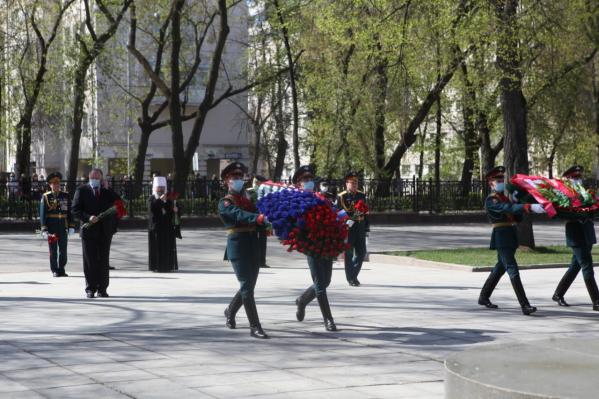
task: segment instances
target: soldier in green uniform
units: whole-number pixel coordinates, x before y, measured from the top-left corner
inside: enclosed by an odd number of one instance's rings
[[[236,327],[235,315],[243,303],[249,321],[251,336],[264,339],[270,337],[262,330],[257,311],[254,296],[254,290],[259,272],[259,249],[257,227],[267,224],[264,215],[259,214],[255,206],[245,192],[243,178],[247,168],[241,162],[234,162],[226,167],[220,175],[228,189],[228,194],[220,200],[218,207],[219,215],[224,225],[228,230],[227,244],[225,254],[225,260],[230,260],[239,283],[240,288],[224,312],[226,319],[226,326],[232,329]]]
[[[502,165],[491,170],[486,177],[492,192],[486,199],[485,206],[487,216],[493,227],[491,239],[490,248],[497,250],[498,261],[485,283],[481,291],[478,304],[493,309],[498,307],[489,299],[499,281],[503,275],[507,271],[523,313],[528,316],[538,309],[530,304],[525,293],[519,274],[518,265],[515,257],[515,253],[518,247],[517,223],[521,221],[524,213],[546,213],[541,204],[515,204],[505,194],[504,174],[506,170]]]
[[[597,242],[593,220],[589,218],[576,220],[570,220],[566,222],[565,227],[566,240],[567,246],[571,248],[573,254],[570,266],[559,283],[552,298],[555,301],[561,306],[570,306],[565,300],[564,296],[581,269],[582,269],[583,278],[592,302],[593,310],[599,311],[599,290],[594,275],[592,253],[592,246]],[[562,177],[570,180],[571,184],[582,186],[582,176],[583,170],[582,166],[576,165],[570,168],[563,173]]]
[[[296,317],[298,321],[303,321],[305,314],[305,307],[316,297],[318,302],[324,321],[326,331],[337,331],[336,325],[333,319],[326,290],[331,281],[333,266],[333,260],[309,255],[306,255],[307,260],[311,274],[313,284],[305,290],[303,294],[296,299],[297,310]],[[297,169],[292,178],[292,181],[297,187],[307,191],[313,192],[315,188],[314,176],[315,172],[314,168],[308,165],[304,165]],[[322,200],[327,200],[324,195],[317,194]]]
[[[366,204],[366,197],[364,193],[358,190],[358,173],[351,171],[346,174],[344,179],[346,187],[346,191],[339,193],[337,206],[345,210],[353,223],[349,229],[348,242],[350,246],[345,253],[345,272],[348,283],[352,286],[360,286],[358,278],[366,253],[366,237],[370,230],[369,223],[367,215],[362,214],[355,209],[355,204],[361,200]]]
[[[259,262],[260,268],[267,268],[271,267],[266,264],[267,239],[268,235],[268,231],[262,226],[258,226],[257,230],[259,245],[260,254],[259,255]],[[254,204],[257,204],[258,198],[258,189],[261,184],[267,180],[264,176],[256,175],[252,180],[252,187],[246,190],[251,199]]]
[[[47,180],[51,190],[43,194],[40,204],[39,211],[42,237],[47,240],[49,235],[56,235],[59,241],[50,243],[49,244],[50,267],[54,277],[68,277],[64,267],[67,263],[67,247],[68,235],[73,235],[75,225],[72,218],[71,211],[71,201],[69,195],[65,192],[61,191],[60,186],[62,176],[59,172],[49,173]]]

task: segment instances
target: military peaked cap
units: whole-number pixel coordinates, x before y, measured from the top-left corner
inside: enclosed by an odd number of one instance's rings
[[[295,172],[292,178],[292,182],[297,185],[297,183],[302,176],[308,174],[312,176],[316,175],[315,174],[315,168],[311,165],[303,165],[298,168]]]
[[[564,172],[563,171],[562,177],[570,178],[571,177],[580,177],[582,174],[584,169],[582,166],[578,165],[574,165],[568,169]]]
[[[248,171],[246,167],[243,163],[239,162],[233,162],[226,166],[221,173],[221,179],[224,179],[223,180],[229,175],[233,173],[240,173],[244,174]]]
[[[504,178],[505,171],[505,167],[501,166],[497,166],[489,171],[485,176],[487,180]]]

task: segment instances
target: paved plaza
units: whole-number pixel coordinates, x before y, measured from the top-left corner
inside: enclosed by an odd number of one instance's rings
[[[599,312],[593,312],[581,276],[576,280],[567,296],[572,308],[558,308],[550,299],[563,269],[523,270],[522,277],[531,303],[540,309],[530,318],[522,315],[507,276],[501,281],[492,299],[501,307],[495,311],[484,309],[475,304],[486,274],[371,263],[365,263],[359,287],[350,287],[345,281],[341,263],[336,262],[329,297],[339,332],[325,332],[316,301],[308,307],[305,322],[296,322],[294,299],[311,283],[304,256],[287,252],[272,238],[267,261],[273,268],[262,269],[256,290],[256,300],[263,327],[272,340],[251,339],[243,308],[239,313],[237,330],[225,329],[223,310],[238,286],[229,264],[222,261],[225,233],[221,230],[183,231],[184,241],[178,241],[180,272],[160,275],[147,271],[147,232],[126,230],[115,235],[111,263],[118,269],[111,272],[110,298],[85,299],[80,243],[77,237],[70,242],[69,278],[52,278],[47,265],[47,246],[34,235],[0,235],[0,398],[322,398],[443,398],[444,360],[449,354],[489,343],[509,343],[552,338],[598,338]],[[374,251],[463,246],[487,246],[490,226],[475,224],[460,226],[425,226],[373,227],[369,248]],[[539,244],[563,244],[563,225],[547,225],[535,235]]]

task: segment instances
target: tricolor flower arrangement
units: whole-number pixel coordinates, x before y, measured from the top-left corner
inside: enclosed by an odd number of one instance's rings
[[[287,246],[289,252],[296,250],[307,255],[328,259],[334,259],[347,248],[346,240],[348,232],[345,222],[348,216],[336,212],[327,200],[319,197],[314,193],[267,182],[259,187],[259,200],[257,205],[260,212],[266,216],[273,229],[274,233],[283,245]]]
[[[559,217],[565,219],[576,219],[592,217],[599,211],[599,203],[595,197],[582,186],[578,184],[574,184],[567,180],[557,179],[551,179],[540,176],[530,176],[518,174],[511,178],[511,182],[519,190],[526,192],[532,197],[533,201],[542,205],[550,218]]]

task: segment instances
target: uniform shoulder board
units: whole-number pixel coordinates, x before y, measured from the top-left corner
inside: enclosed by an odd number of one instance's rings
[[[52,193],[52,191],[48,191],[46,192],[42,195],[47,196]]]
[[[343,191],[339,193],[338,196],[343,196],[348,193],[347,192],[347,191]]]

